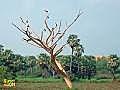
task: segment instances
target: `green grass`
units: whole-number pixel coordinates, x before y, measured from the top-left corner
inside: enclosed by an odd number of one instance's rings
[[[120,90],[120,82],[112,82],[112,80],[110,79],[99,79],[101,80],[92,79],[90,80],[82,79],[78,81],[73,82],[73,87],[72,89],[68,89],[66,86],[65,81],[64,83],[62,79],[46,78],[47,79],[43,78],[31,77],[32,76],[23,77],[19,76],[18,78],[17,76],[17,80],[16,87],[7,88],[3,89],[4,88],[1,84],[0,86],[0,90]]]
[[[73,88],[71,89],[66,88],[66,84],[63,82],[58,82],[56,83],[18,83],[17,82],[16,87],[6,88],[3,89],[3,86],[0,86],[0,90],[120,90],[120,83],[117,82],[113,83],[114,82],[110,83],[83,83],[77,82],[73,83]]]
[[[37,77],[29,76],[25,77],[19,76],[16,78],[17,82],[21,83],[20,82],[24,83],[22,82],[26,82],[39,83],[48,83],[49,82],[51,83],[54,82],[52,83],[57,82],[63,82],[63,79],[57,79],[50,77],[52,78],[45,78]],[[113,81],[110,79],[98,79],[100,80],[94,79],[89,80],[87,79],[81,79],[73,82],[87,83],[108,83]]]
[[[49,83],[62,82],[64,80],[60,79],[48,78],[34,77],[17,77],[16,79],[18,83],[30,82],[31,83]]]
[[[79,82],[82,83],[108,83],[113,81],[110,79],[102,79],[98,80],[94,79],[89,80],[85,79],[80,79]]]

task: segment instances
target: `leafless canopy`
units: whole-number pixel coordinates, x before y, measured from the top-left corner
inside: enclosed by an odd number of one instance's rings
[[[22,25],[17,25],[13,23],[12,25],[18,29],[18,30],[24,34],[26,38],[22,38],[28,43],[34,45],[40,48],[42,48],[48,52],[51,56],[51,63],[54,64],[55,68],[57,68],[58,73],[59,73],[64,76],[64,78],[66,82],[66,83],[70,89],[72,86],[72,84],[67,75],[64,69],[60,63],[56,58],[56,57],[63,49],[66,45],[67,43],[58,48],[57,47],[58,43],[57,45],[58,41],[60,41],[62,39],[68,29],[76,22],[83,12],[80,12],[79,10],[79,12],[75,18],[67,27],[63,28],[61,28],[62,24],[61,25],[61,20],[59,23],[55,23],[54,27],[51,28],[48,24],[48,20],[49,18],[48,14],[46,16],[44,21],[45,27],[44,26],[44,31],[41,31],[41,36],[40,36],[31,30],[31,27],[28,20],[24,21],[22,17],[20,17],[20,22],[21,20]],[[47,38],[43,38],[45,34],[47,31],[47,36],[45,36]],[[47,14],[48,12],[48,11],[46,12]],[[64,30],[61,30],[62,29]]]
[[[20,17],[21,23],[24,25],[20,26],[21,25],[17,26],[16,24],[12,23],[13,26],[15,27],[24,34],[26,34],[24,35],[28,37],[27,38],[23,38],[26,42],[27,40],[27,43],[31,44],[44,49],[49,53],[50,53],[52,52],[55,56],[59,54],[62,50],[66,44],[62,45],[59,49],[56,50],[57,42],[61,40],[61,39],[69,28],[75,23],[82,13],[83,12],[79,12],[71,24],[70,24],[65,28],[61,31],[61,22],[60,20],[59,24],[55,23],[55,26],[51,28],[49,27],[48,22],[49,16],[47,15],[44,21],[45,26],[44,30],[47,31],[48,31],[48,35],[44,41],[43,38],[45,31],[44,34],[42,30],[41,32],[41,36],[37,35],[37,34],[30,30],[30,25],[28,20],[24,21],[22,17]]]

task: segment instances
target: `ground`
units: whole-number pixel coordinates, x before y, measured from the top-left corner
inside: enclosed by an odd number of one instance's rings
[[[58,83],[18,83],[17,82],[16,87],[7,88],[0,86],[0,90],[69,90],[67,89],[66,88],[65,83],[61,82],[56,82]],[[71,90],[120,90],[120,83],[118,82],[113,82],[109,83],[111,82],[107,83],[83,83],[75,82],[77,83],[73,83],[74,89]]]

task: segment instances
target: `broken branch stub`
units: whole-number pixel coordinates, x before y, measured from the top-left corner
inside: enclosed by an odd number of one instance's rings
[[[58,41],[60,41],[61,40],[66,32],[78,19],[82,13],[79,12],[76,17],[71,24],[70,24],[65,28],[64,28],[62,33],[61,31],[61,21],[59,22],[59,26],[56,22],[55,25],[53,28],[50,28],[48,24],[48,20],[49,16],[47,15],[44,21],[45,26],[44,28],[45,32],[43,32],[42,30],[41,35],[39,39],[39,35],[35,33],[31,30],[30,29],[30,25],[27,19],[25,22],[21,16],[20,19],[22,23],[23,23],[24,27],[21,27],[21,25],[11,24],[15,27],[27,37],[28,38],[24,38],[25,41],[27,41],[27,43],[38,47],[41,48],[42,48],[47,51],[50,55],[51,59],[51,64],[53,65],[53,69],[54,67],[56,71],[57,72],[63,76],[66,83],[69,88],[72,88],[72,83],[60,62],[59,61],[56,57],[61,51],[62,53],[62,51],[66,44],[61,46],[57,51],[56,49],[58,48],[56,48],[58,44],[57,45]],[[44,35],[44,33],[48,32],[48,37],[47,35],[45,39],[43,39]],[[49,44],[50,43],[52,44]]]

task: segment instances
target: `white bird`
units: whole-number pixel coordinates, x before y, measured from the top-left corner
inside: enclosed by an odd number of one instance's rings
[[[48,13],[48,10],[42,10],[47,13]]]

